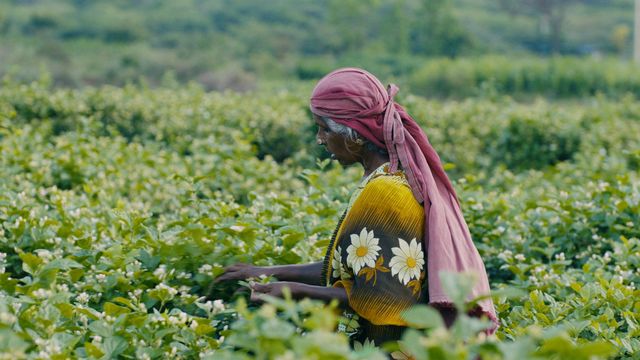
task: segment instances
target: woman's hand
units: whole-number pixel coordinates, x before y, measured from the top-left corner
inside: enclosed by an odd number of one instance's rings
[[[245,280],[249,278],[256,278],[263,275],[276,277],[278,280],[296,282],[313,285],[321,285],[321,276],[322,262],[315,262],[315,263],[296,265],[282,265],[261,267],[248,264],[240,263],[229,266],[225,268],[223,273],[214,280],[214,283],[231,280]]]
[[[252,289],[250,300],[254,302],[263,302],[263,296],[266,295],[274,297],[283,298],[284,296],[284,287],[289,288],[291,294],[293,298],[297,298],[298,287],[302,285],[302,284],[294,282],[283,282],[276,282],[265,284],[255,283],[251,285],[251,291]]]
[[[259,284],[257,283],[251,284],[251,301],[258,302],[263,302],[265,295],[281,298],[284,298],[284,288],[289,288],[292,298],[298,300],[305,298],[309,298],[319,300],[328,303],[337,299],[339,305],[344,308],[348,308],[348,299],[344,288],[334,287],[318,286],[295,282],[280,281],[266,284]]]
[[[255,278],[267,273],[263,268],[256,266],[248,264],[241,263],[237,263],[229,266],[225,268],[223,273],[214,280],[214,284],[222,281],[239,280],[245,280],[251,278]]]

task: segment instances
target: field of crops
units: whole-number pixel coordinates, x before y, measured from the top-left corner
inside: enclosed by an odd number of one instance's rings
[[[71,358],[208,359],[383,359],[396,348],[365,345],[351,349],[345,336],[334,331],[340,319],[334,307],[311,301],[274,300],[260,306],[243,300],[242,284],[210,284],[226,265],[240,261],[264,265],[318,261],[350,193],[361,174],[358,168],[345,169],[329,162],[315,144],[313,123],[307,110],[306,92],[206,93],[194,87],[151,90],[137,87],[55,91],[43,84],[21,85],[4,83],[0,91],[0,358],[61,359]],[[539,100],[521,104],[506,98],[431,101],[405,94],[401,100],[428,134],[454,181],[470,229],[487,267],[502,325],[494,337],[477,332],[486,323],[464,316],[447,331],[426,307],[413,310],[413,329],[407,331],[401,348],[419,359],[541,359],[640,358],[640,105],[633,97],[613,99],[595,97],[559,103]],[[451,277],[454,298],[464,299],[465,277]]]

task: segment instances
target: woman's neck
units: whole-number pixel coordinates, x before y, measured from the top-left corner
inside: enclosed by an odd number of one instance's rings
[[[363,157],[361,163],[364,169],[364,173],[363,178],[365,178],[385,163],[389,161],[388,155],[384,155],[377,153],[369,153],[368,156]]]

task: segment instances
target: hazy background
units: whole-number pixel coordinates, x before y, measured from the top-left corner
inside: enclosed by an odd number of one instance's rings
[[[635,67],[629,63],[632,56],[633,0],[260,0],[0,0],[0,76],[9,75],[13,81],[28,81],[40,78],[46,71],[56,86],[72,87],[142,83],[150,85],[196,82],[208,90],[250,90],[268,84],[314,79],[339,66],[358,66],[366,68],[385,80],[394,80],[421,95],[464,96],[487,92],[522,93],[544,93],[551,96],[591,95],[600,92],[635,92]],[[566,78],[587,77],[576,84],[560,84],[556,74]]]

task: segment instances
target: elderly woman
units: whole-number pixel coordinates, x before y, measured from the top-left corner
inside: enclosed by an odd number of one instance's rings
[[[455,193],[436,152],[419,126],[393,98],[399,89],[394,85],[385,88],[375,76],[361,69],[345,68],[334,71],[321,79],[312,92],[310,106],[317,129],[317,143],[326,147],[332,158],[344,165],[359,163],[364,169],[364,174],[337,226],[326,252],[325,261],[310,264],[263,267],[240,264],[229,266],[217,280],[244,279],[261,275],[274,275],[280,282],[253,286],[252,298],[257,299],[263,294],[281,296],[284,287],[288,287],[295,298],[306,297],[328,301],[336,298],[345,308],[345,315],[359,325],[339,327],[355,341],[373,341],[377,346],[386,341],[399,339],[406,324],[401,315],[404,310],[418,303],[430,304],[439,310],[448,326],[454,321],[455,312],[438,276],[439,271],[473,272],[478,278],[470,298],[489,294],[489,285],[484,265],[472,241]],[[495,310],[490,299],[481,301],[478,309],[496,323]]]

